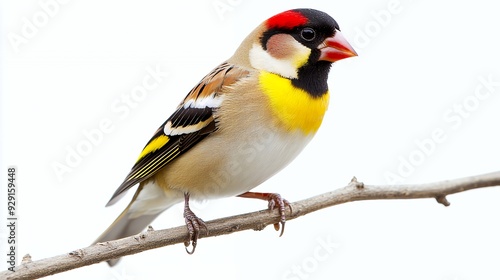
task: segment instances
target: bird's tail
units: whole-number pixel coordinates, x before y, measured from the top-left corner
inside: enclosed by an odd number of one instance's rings
[[[115,240],[134,235],[139,233],[151,223],[160,213],[153,215],[146,215],[135,218],[130,218],[127,207],[120,215],[108,228],[105,232],[100,235],[94,243],[94,244],[107,241]],[[106,262],[111,266],[116,265],[120,259],[113,259]]]
[[[125,209],[109,227],[95,240],[93,244],[119,239],[137,234],[144,230],[159,215],[173,205],[179,202],[179,199],[174,199],[166,197],[163,191],[159,192],[157,186],[152,184],[143,185],[141,184],[128,206]],[[107,261],[110,266],[113,266],[117,264],[120,258]]]

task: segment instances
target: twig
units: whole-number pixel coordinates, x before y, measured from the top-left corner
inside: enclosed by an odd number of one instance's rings
[[[328,207],[349,202],[364,200],[434,198],[440,203],[446,206],[450,205],[446,197],[448,195],[469,190],[500,185],[500,171],[487,174],[426,184],[377,186],[364,185],[354,177],[346,187],[296,202],[292,204],[293,213],[287,212],[287,220],[291,220],[315,211]],[[188,234],[185,226],[155,231],[151,227],[145,232],[135,236],[97,244],[61,255],[36,261],[27,261],[16,267],[15,272],[7,271],[0,272],[0,279],[34,279],[128,255],[135,254],[143,251],[184,242]],[[200,238],[212,237],[251,229],[260,230],[265,227],[279,222],[280,216],[277,211],[262,210],[257,212],[250,213],[214,220],[206,223],[209,229],[208,235],[201,234]]]

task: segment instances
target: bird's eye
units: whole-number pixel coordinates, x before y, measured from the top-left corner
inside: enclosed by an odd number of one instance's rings
[[[302,39],[303,39],[307,41],[311,41],[315,39],[316,35],[316,33],[314,29],[307,27],[303,29],[302,29],[300,34]]]

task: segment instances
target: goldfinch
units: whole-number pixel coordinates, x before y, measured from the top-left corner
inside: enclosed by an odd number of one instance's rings
[[[138,234],[165,210],[177,203],[184,201],[184,216],[189,234],[186,251],[193,254],[201,229],[208,230],[203,220],[197,217],[189,207],[189,199],[201,200],[235,196],[267,200],[269,209],[278,208],[281,218],[282,235],[286,219],[284,210],[289,203],[276,193],[255,193],[250,191],[288,165],[303,149],[313,137],[320,126],[329,102],[329,94],[327,80],[331,64],[336,61],[357,55],[353,48],[344,38],[336,21],[326,13],[311,9],[295,9],[280,13],[266,20],[247,36],[232,57],[218,66],[201,80],[188,94],[174,112],[159,128],[141,152],[135,164],[106,206],[114,204],[132,187],[139,184],[131,202],[116,220],[95,242],[103,242]],[[118,260],[111,260],[109,264],[114,265]]]

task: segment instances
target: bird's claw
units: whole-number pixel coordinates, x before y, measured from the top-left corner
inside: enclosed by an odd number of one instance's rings
[[[274,225],[275,230],[279,232],[280,226],[281,223],[281,231],[279,236],[281,237],[283,235],[286,221],[285,209],[288,205],[289,208],[292,213],[292,208],[290,203],[285,199],[282,198],[280,194],[274,193],[270,193],[268,199],[268,207],[271,211],[275,209],[276,206],[278,206],[278,209],[281,216],[280,222],[275,224]]]
[[[195,251],[201,228],[204,228],[208,234],[208,228],[206,224],[202,219],[197,217],[192,211],[189,207],[189,195],[185,193],[185,197],[184,216],[186,225],[188,230],[189,236],[188,240],[184,242],[186,252],[189,254],[193,254]],[[187,249],[192,244],[192,250]]]
[[[197,217],[190,209],[186,210],[185,209],[184,215],[185,221],[189,234],[189,239],[186,241],[184,243],[186,251],[189,254],[193,254],[195,251],[197,245],[197,241],[200,233],[200,229],[203,228],[208,232],[208,229],[206,224],[202,219]],[[192,249],[190,250],[187,248],[191,245],[192,245]]]

